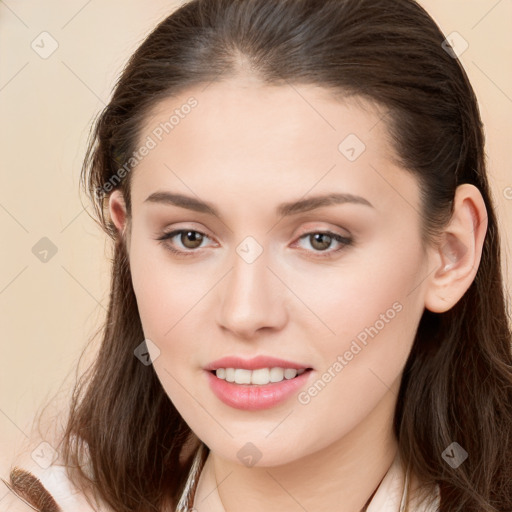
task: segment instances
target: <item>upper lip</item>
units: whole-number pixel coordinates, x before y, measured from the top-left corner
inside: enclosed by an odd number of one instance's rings
[[[307,369],[312,367],[295,362],[268,356],[261,355],[250,359],[244,359],[238,356],[229,356],[218,359],[205,366],[204,369],[210,371],[220,368],[235,368],[252,370],[262,368],[270,368],[279,367],[284,368]]]

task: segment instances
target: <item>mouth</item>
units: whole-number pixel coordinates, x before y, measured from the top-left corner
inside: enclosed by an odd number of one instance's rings
[[[210,388],[220,401],[233,408],[248,411],[253,411],[272,408],[281,404],[285,403],[307,385],[310,380],[313,369],[309,368],[294,369],[278,367],[259,368],[252,370],[240,368],[221,368],[206,370],[205,374]]]
[[[312,371],[312,368],[297,368],[268,367],[251,370],[242,368],[219,368],[212,370],[206,370],[214,376],[221,380],[234,384],[250,387],[265,386],[273,384],[277,384],[284,381],[296,379],[305,373]]]

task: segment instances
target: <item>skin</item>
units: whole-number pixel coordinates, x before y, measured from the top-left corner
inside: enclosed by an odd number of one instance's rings
[[[152,363],[165,391],[190,427],[211,449],[195,501],[198,512],[282,510],[287,512],[332,510],[352,512],[360,510],[377,487],[396,455],[397,445],[392,432],[392,420],[402,373],[424,308],[438,313],[449,309],[462,297],[476,275],[487,225],[485,206],[479,190],[466,183],[457,189],[454,214],[438,244],[422,248],[419,185],[413,175],[396,163],[381,109],[358,98],[344,100],[321,88],[309,86],[268,87],[245,75],[229,80],[191,89],[178,96],[161,101],[147,119],[139,138],[141,142],[192,95],[199,103],[132,171],[132,217],[128,218],[121,193],[116,190],[110,196],[109,207],[112,220],[127,243],[135,292],[145,336],[161,350]],[[263,411],[243,411],[226,406],[210,391],[203,366],[224,355],[239,355],[246,358],[262,354],[293,360],[313,368],[306,388],[319,379],[365,328],[372,326],[397,302],[402,308],[324,388],[305,405],[294,396],[278,406]],[[335,191],[363,196],[373,207],[349,203],[328,206],[281,219],[274,210],[280,203]],[[183,193],[215,204],[222,218],[174,206],[143,202],[153,192],[163,190]],[[197,230],[207,236],[195,244],[178,235],[166,243],[194,255],[179,258],[156,240],[166,229]],[[349,161],[337,148],[348,134],[355,134],[367,147],[355,161]],[[247,236],[251,235],[264,251],[249,265],[235,249]],[[302,234],[328,231],[354,239],[342,249],[336,241],[320,243]],[[250,441],[262,455],[254,466],[245,466],[236,453]]]

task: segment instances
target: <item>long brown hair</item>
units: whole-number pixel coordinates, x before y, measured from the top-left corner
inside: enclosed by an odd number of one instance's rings
[[[474,91],[459,60],[443,46],[445,36],[423,8],[411,0],[190,0],[161,22],[132,55],[116,85],[111,100],[95,121],[84,163],[81,182],[94,205],[97,222],[114,241],[110,301],[97,360],[75,385],[62,445],[65,460],[74,482],[94,490],[95,495],[118,512],[162,510],[167,503],[176,504],[192,461],[192,455],[182,449],[194,436],[164,391],[151,365],[142,365],[133,352],[144,338],[132,284],[125,242],[105,213],[110,189],[122,189],[130,216],[130,172],[118,172],[137,148],[138,138],[147,114],[160,100],[199,84],[228,78],[240,72],[240,55],[250,64],[250,71],[268,85],[312,84],[338,91],[342,96],[357,95],[382,105],[389,113],[385,121],[401,164],[418,178],[421,188],[424,241],[433,241],[451,217],[456,186],[467,182],[479,188],[487,208],[488,224],[481,261],[474,281],[456,305],[444,314],[424,310],[402,380],[394,421],[400,454],[422,480],[439,484],[442,512],[510,512],[512,508],[512,374],[511,337],[500,258],[500,240],[486,173],[483,128]],[[443,460],[442,453],[454,441],[467,450],[469,457],[455,470]]]

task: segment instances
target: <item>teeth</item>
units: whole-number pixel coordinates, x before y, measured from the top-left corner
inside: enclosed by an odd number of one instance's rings
[[[238,371],[247,371],[249,375],[251,385],[252,384],[258,384],[260,385],[269,383],[270,377],[270,371],[267,367],[262,369],[257,369],[252,371],[246,370],[235,370]]]
[[[251,373],[253,373],[249,370],[241,369],[235,369],[234,372],[234,382],[238,384],[250,384],[251,382]]]
[[[305,369],[295,369],[275,367],[273,368],[264,368],[253,370],[229,368],[218,368],[215,373],[218,378],[238,384],[245,384],[266,385],[266,384],[279,382],[285,379],[291,379],[304,373]]]

